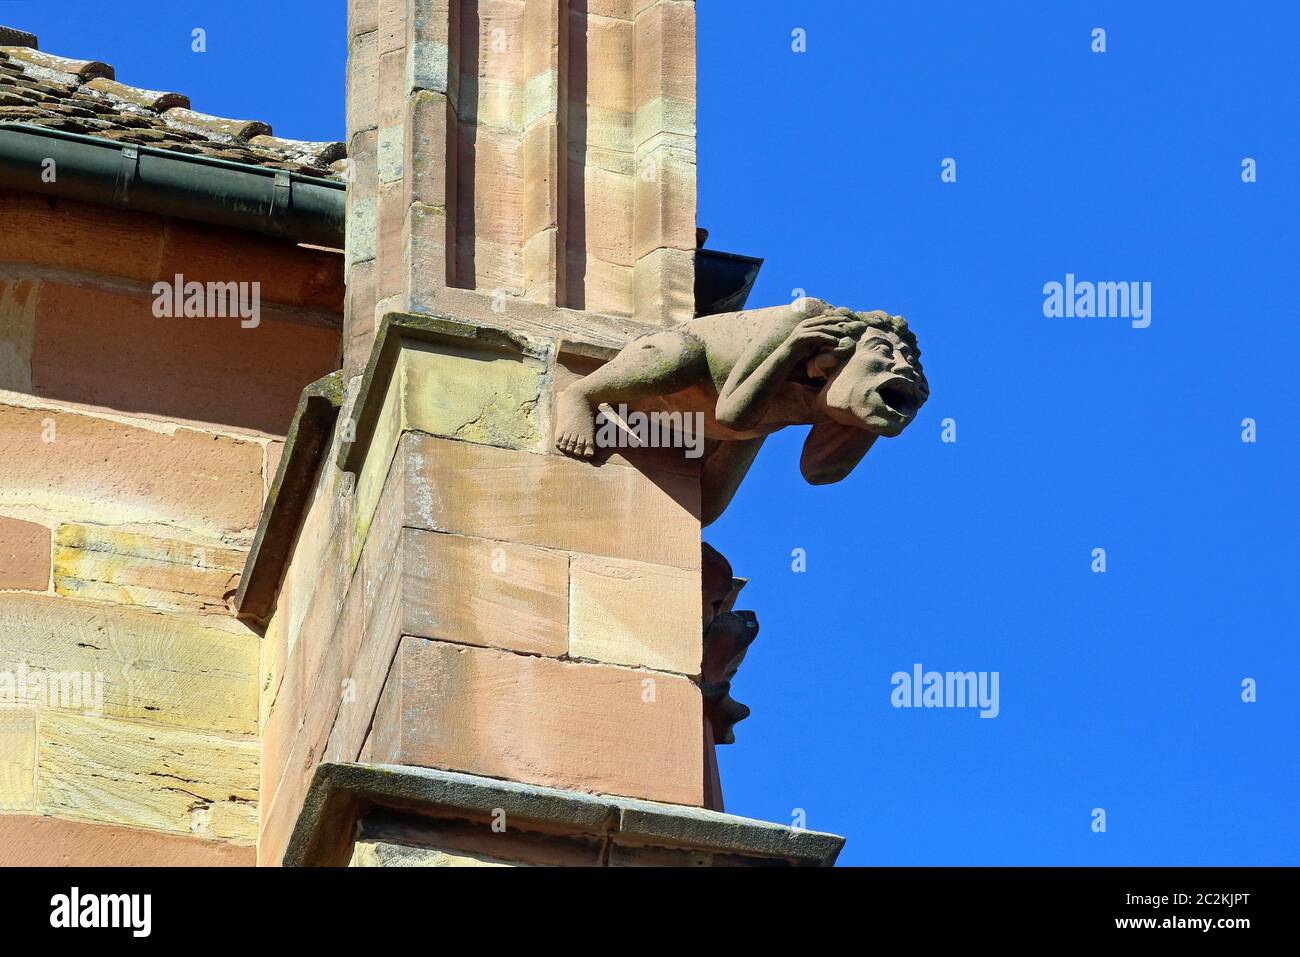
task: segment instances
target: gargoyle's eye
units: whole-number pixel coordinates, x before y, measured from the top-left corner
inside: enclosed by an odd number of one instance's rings
[[[882,340],[876,340],[871,345],[872,350],[883,355],[888,355],[892,354],[892,348],[889,343]]]

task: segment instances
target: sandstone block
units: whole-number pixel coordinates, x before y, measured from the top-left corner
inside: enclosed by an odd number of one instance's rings
[[[350,379],[363,373],[371,351],[376,333],[375,312],[377,297],[375,262],[372,260],[353,264],[349,272],[343,351],[343,366],[345,377]]]
[[[129,533],[99,526],[61,525],[54,538],[54,588],[59,594],[126,605],[141,605],[163,610],[228,615],[227,599],[236,588],[247,555],[245,551]]]
[[[662,246],[694,253],[697,244],[696,227],[696,160],[694,152],[662,146],[638,162],[638,174],[635,191],[635,221],[633,251],[638,260]]]
[[[668,326],[694,318],[694,253],[681,249],[659,248],[639,259],[634,269],[636,316],[641,321]]]
[[[410,96],[406,108],[406,134],[403,141],[405,153],[403,165],[406,178],[406,205],[414,202],[445,208],[448,202],[449,171],[446,164],[450,152],[454,160],[455,146],[451,139],[457,128],[456,116],[445,94],[422,90]]]
[[[349,40],[354,39],[360,35],[378,30],[379,26],[379,9],[378,0],[349,0],[347,14],[348,32]]]
[[[55,400],[180,422],[250,429],[279,437],[287,430],[303,386],[334,369],[339,337],[334,329],[275,320],[264,314],[256,327],[244,328],[239,318],[157,318],[153,313],[153,298],[147,294],[46,282],[41,293],[31,364],[35,394]],[[195,278],[186,267],[186,281]]]
[[[357,263],[374,260],[377,253],[378,209],[378,128],[360,131],[350,138],[349,157],[349,175],[345,245],[345,269],[350,270]]]
[[[47,712],[41,714],[38,737],[38,809],[45,814],[246,843],[255,842],[257,830],[257,776],[258,746],[256,740],[219,738],[213,735],[102,718]]]
[[[701,660],[700,577],[697,571],[577,554],[572,559],[571,615],[569,654],[575,658],[649,668],[692,676],[699,674]]]
[[[27,692],[40,694],[46,707],[63,707],[80,712],[92,712],[102,691],[102,712],[109,716],[219,733],[254,734],[257,728],[257,636],[235,623],[182,615],[168,615],[61,597],[14,594],[0,595],[0,671],[28,675]],[[48,685],[38,683],[37,675],[70,676],[76,680],[53,706],[49,703]]]
[[[36,802],[36,712],[34,708],[5,706],[0,708],[0,822],[6,814],[34,810]]]
[[[248,534],[258,520],[262,498],[261,483],[262,449],[258,443],[182,428],[168,434],[71,411],[55,411],[0,404],[0,460],[6,463],[5,483],[0,489],[0,506],[31,505],[102,524],[134,523],[171,525],[222,534]]]
[[[694,3],[680,0],[662,0],[656,3],[644,5],[635,19],[635,104],[639,108],[662,96],[693,105],[696,97],[696,13]]]
[[[570,82],[571,94],[582,96],[585,102],[595,109],[631,114],[633,106],[634,27],[629,19],[585,15],[574,9],[571,13],[570,32],[581,31],[586,61],[572,64],[574,75]]]
[[[568,641],[569,598],[568,557],[563,553],[505,542],[406,529],[399,558],[404,572],[402,633],[453,642],[558,657],[564,654]]]
[[[31,354],[35,330],[35,319],[40,286],[39,281],[0,279],[0,389],[28,393],[32,392]]]
[[[579,664],[403,637],[375,717],[372,746],[376,762],[442,768],[573,790],[631,796],[697,806],[702,800],[701,702],[698,688],[685,678],[602,665]]]
[[[51,537],[49,528],[38,524],[0,516],[0,589],[15,589],[45,591],[49,586],[51,558]]]
[[[0,867],[248,867],[255,863],[255,850],[249,846],[134,828],[80,822],[36,815],[0,815]]]
[[[378,30],[359,34],[353,37],[349,46],[346,80],[346,134],[350,144],[354,139],[355,135],[364,130],[378,128],[379,78],[379,37]]]
[[[482,537],[694,570],[700,568],[698,479],[668,473],[647,475],[630,468],[610,464],[596,466],[558,455],[538,455],[409,433],[402,439],[408,486],[406,526]]]
[[[386,482],[393,453],[403,432],[413,430],[469,442],[516,448],[539,448],[542,442],[539,402],[546,365],[542,360],[529,356],[509,355],[477,348],[412,341],[404,347],[390,379],[382,409],[357,481],[356,518],[352,539],[354,563],[361,551],[380,492]]]

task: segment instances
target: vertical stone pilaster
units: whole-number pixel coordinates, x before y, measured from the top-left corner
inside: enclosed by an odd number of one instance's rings
[[[635,27],[635,117],[636,169],[633,249],[635,257],[635,317],[665,326],[694,317],[694,250],[696,246],[696,136],[695,5],[693,0],[637,0]]]
[[[566,192],[567,160],[568,36],[569,21],[567,0],[525,0],[523,47],[525,82],[523,156],[524,182],[524,297],[534,302],[553,306],[565,303]]]
[[[374,316],[397,310],[500,317],[500,324],[549,325],[563,320],[537,311],[549,307],[584,313],[579,322],[631,319],[656,326],[692,316],[695,222],[694,3],[688,0],[390,0],[353,0],[349,72],[349,135],[352,140],[357,192],[349,212],[356,263],[373,259],[371,313],[361,316],[362,295],[352,295],[356,314],[349,321],[349,371],[373,339]]]
[[[345,277],[348,289],[345,310],[342,364],[348,377],[360,374],[368,357],[375,333],[375,272],[379,197],[377,164],[379,109],[378,81],[379,53],[379,0],[350,0],[348,8],[348,57],[346,79],[346,134],[350,160],[349,165],[346,222]]]

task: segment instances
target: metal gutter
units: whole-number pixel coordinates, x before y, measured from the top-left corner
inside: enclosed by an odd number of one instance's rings
[[[17,123],[0,123],[0,187],[158,215],[181,218],[260,233],[296,242],[340,248],[344,243],[346,186],[341,182],[229,161]]]

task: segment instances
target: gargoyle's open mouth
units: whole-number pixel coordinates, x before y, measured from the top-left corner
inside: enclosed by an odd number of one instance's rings
[[[915,415],[919,408],[920,404],[916,389],[908,380],[901,378],[896,378],[877,388],[877,393],[882,402],[892,411],[902,418],[909,419]]]

